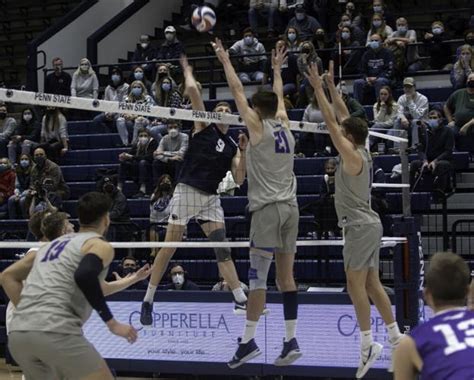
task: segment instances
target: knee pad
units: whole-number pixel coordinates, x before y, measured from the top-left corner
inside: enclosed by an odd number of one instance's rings
[[[232,260],[231,253],[231,249],[228,247],[224,248],[214,248],[214,250],[216,257],[217,262],[224,262]],[[226,237],[225,229],[221,228],[223,229],[218,229],[211,232],[208,237],[211,242],[226,242],[228,241]]]
[[[249,290],[267,289],[267,281],[268,275],[272,260],[273,255],[257,250],[250,250],[250,266],[248,274],[249,282]]]

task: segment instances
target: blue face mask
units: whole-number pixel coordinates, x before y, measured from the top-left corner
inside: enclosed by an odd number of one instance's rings
[[[373,25],[376,29],[377,28],[381,27],[382,23],[382,21],[378,20],[374,21],[373,20]]]
[[[439,120],[440,119],[429,119],[428,121],[428,125],[431,129],[435,129],[436,128],[440,125]]]
[[[397,29],[398,32],[401,33],[406,33],[408,30],[407,26],[398,26]]]
[[[373,8],[374,12],[378,13],[382,12],[383,8],[381,5],[375,5],[377,6],[373,6]]]
[[[137,80],[142,80],[144,76],[143,72],[135,72],[134,74],[134,78]]]
[[[119,83],[121,78],[120,75],[116,74],[113,74],[111,77],[111,79],[114,84],[118,84]]]
[[[249,46],[252,45],[252,44],[254,40],[252,36],[246,36],[248,37],[244,37],[244,43]]]
[[[432,30],[433,34],[438,35],[442,33],[443,33],[444,29],[443,31],[443,28],[439,27],[434,27]]]
[[[20,166],[23,168],[25,168],[29,167],[30,163],[29,160],[20,160]]]
[[[161,87],[163,91],[169,92],[171,89],[171,84],[167,83],[163,83]]]
[[[8,170],[9,169],[9,165],[5,164],[0,164],[0,173],[2,173]]]
[[[296,15],[295,16],[297,21],[303,21],[305,18],[305,13],[296,13]]]
[[[348,32],[343,32],[342,31],[341,36],[343,40],[346,40],[350,39],[350,33]]]
[[[371,48],[375,50],[379,48],[380,46],[380,42],[378,41],[370,41],[370,44],[369,44]]]
[[[136,88],[132,88],[131,92],[134,96],[138,97],[142,95],[142,88],[138,87],[134,87]]]
[[[288,33],[288,40],[292,42],[296,40],[296,33]]]

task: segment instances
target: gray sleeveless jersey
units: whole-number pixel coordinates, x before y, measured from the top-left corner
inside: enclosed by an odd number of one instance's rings
[[[292,202],[296,203],[296,179],[293,171],[294,161],[295,140],[290,130],[282,125],[280,120],[265,119],[262,121],[263,127],[263,133],[261,141],[255,145],[249,144],[247,150],[247,156],[248,196],[251,213],[252,212],[261,208],[267,204],[278,202]]]
[[[343,171],[343,160],[341,156],[339,165],[335,177],[335,206],[338,217],[340,227],[369,224],[380,223],[379,215],[371,209],[371,190],[373,174],[372,165],[372,158],[365,148],[357,148],[363,159],[363,167],[361,173],[357,176],[351,176]]]
[[[74,279],[74,275],[83,257],[81,250],[84,243],[92,238],[102,237],[101,235],[91,232],[85,233],[76,233],[65,235],[44,246],[37,252],[34,264],[24,286],[18,306],[13,315],[10,331],[40,331],[78,335],[82,335],[82,325],[90,316],[92,309],[82,292],[78,287]],[[98,280],[104,280],[109,268],[104,268],[100,275]]]

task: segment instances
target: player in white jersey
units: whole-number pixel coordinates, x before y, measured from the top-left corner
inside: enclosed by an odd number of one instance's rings
[[[78,204],[78,213],[80,225],[79,233],[67,234],[42,247],[37,253],[33,265],[27,257],[7,268],[2,275],[2,286],[16,308],[10,328],[9,347],[14,358],[19,364],[28,380],[61,378],[91,380],[112,380],[113,376],[101,356],[83,335],[82,327],[89,317],[93,308],[97,311],[112,333],[125,338],[132,344],[137,338],[137,333],[132,326],[119,323],[113,317],[104,297],[122,290],[136,282],[145,279],[151,273],[147,265],[132,276],[110,283],[104,281],[109,266],[114,257],[114,249],[104,238],[110,223],[109,215],[110,201],[102,193],[92,192],[80,198]]]

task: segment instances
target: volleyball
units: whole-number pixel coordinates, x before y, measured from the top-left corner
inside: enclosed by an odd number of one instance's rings
[[[197,31],[202,33],[211,30],[214,26],[216,22],[216,16],[214,10],[207,6],[203,6],[195,9],[192,16],[192,23],[194,27],[195,27]]]

